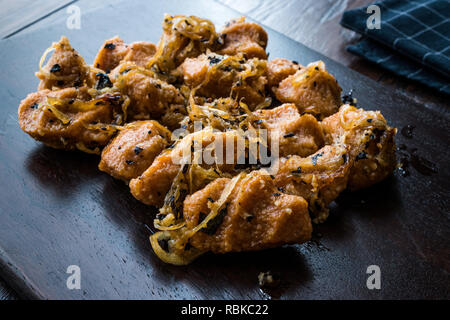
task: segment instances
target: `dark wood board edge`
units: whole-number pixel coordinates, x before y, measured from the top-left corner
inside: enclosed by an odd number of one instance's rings
[[[40,300],[44,299],[45,295],[40,292],[36,285],[24,274],[20,268],[18,268],[5,252],[4,252],[0,246],[0,272],[3,279],[8,279],[7,283],[15,292],[22,299],[36,300]]]

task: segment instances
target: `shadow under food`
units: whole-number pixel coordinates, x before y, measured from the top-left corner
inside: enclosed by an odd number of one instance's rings
[[[34,149],[27,157],[25,161],[25,167],[29,173],[33,176],[40,185],[47,189],[50,188],[53,193],[59,197],[71,197],[84,184],[100,174],[97,168],[99,158],[95,155],[91,155],[75,151],[69,152],[55,149],[42,145]]]

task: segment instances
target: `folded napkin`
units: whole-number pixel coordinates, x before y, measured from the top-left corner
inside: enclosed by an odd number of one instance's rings
[[[379,65],[397,74],[416,81],[450,95],[450,0],[387,0],[374,3],[380,8],[380,29],[367,29],[367,21],[371,13],[367,13],[367,7],[348,11],[342,17],[341,24],[345,27],[367,36],[360,42],[347,48],[351,52]]]

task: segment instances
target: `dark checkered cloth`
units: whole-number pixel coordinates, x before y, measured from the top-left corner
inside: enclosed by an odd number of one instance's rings
[[[450,0],[387,0],[373,3],[381,8],[381,29],[367,29],[367,20],[372,13],[367,13],[367,7],[345,12],[340,23],[345,27],[351,29],[366,36],[362,41],[346,48],[351,52],[379,65],[397,74],[416,81],[450,95]]]

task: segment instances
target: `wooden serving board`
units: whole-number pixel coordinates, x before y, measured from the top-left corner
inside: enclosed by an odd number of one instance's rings
[[[62,35],[68,36],[73,46],[91,63],[96,52],[105,39],[118,35],[128,42],[140,40],[157,41],[161,32],[160,24],[164,13],[179,14],[193,14],[211,19],[220,26],[237,13],[213,1],[167,1],[155,3],[140,1],[117,3],[95,12],[83,13],[81,30],[68,30],[64,23],[0,42],[1,71],[0,92],[2,113],[0,126],[0,273],[20,295],[31,298],[60,299],[262,299],[270,297],[285,299],[323,299],[450,298],[449,199],[450,189],[449,158],[450,111],[423,107],[399,93],[393,92],[288,38],[268,29],[270,58],[285,57],[304,64],[322,58],[346,92],[352,88],[360,106],[381,110],[391,125],[401,129],[408,125],[415,126],[411,139],[398,133],[397,144],[418,149],[413,155],[409,176],[403,177],[397,174],[377,186],[358,193],[345,193],[336,201],[329,220],[316,228],[314,242],[258,252],[220,255],[207,254],[188,266],[178,267],[165,264],[154,255],[148,240],[155,210],[140,203],[132,197],[127,185],[97,170],[98,157],[77,152],[64,152],[45,147],[21,131],[17,119],[17,108],[21,99],[36,89],[38,81],[34,76],[42,52]],[[258,288],[257,277],[259,272],[269,270],[281,276],[281,285],[275,290],[265,293]],[[81,269],[81,290],[69,290],[66,286],[68,265],[78,265]],[[381,270],[381,290],[369,290],[366,285],[368,265],[378,265]]]

